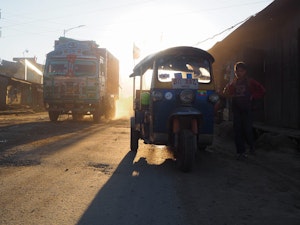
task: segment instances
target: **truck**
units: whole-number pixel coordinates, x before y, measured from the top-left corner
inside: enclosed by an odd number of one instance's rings
[[[48,112],[50,121],[57,121],[61,114],[71,114],[74,121],[81,119],[85,115],[92,115],[94,121],[98,123],[103,115],[106,119],[111,119],[115,116],[116,110],[116,102],[119,97],[119,62],[117,58],[105,48],[100,48],[96,42],[91,40],[77,40],[69,38],[61,37],[54,42],[54,50],[50,52],[46,55],[46,60],[43,77],[43,96],[45,108]]]

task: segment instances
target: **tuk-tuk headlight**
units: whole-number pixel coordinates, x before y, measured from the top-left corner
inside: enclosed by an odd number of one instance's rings
[[[208,99],[211,103],[215,103],[219,101],[219,95],[215,93],[214,93],[210,95],[209,95]]]
[[[153,91],[152,94],[152,100],[154,101],[158,101],[162,100],[163,96],[162,92],[158,91]]]
[[[180,92],[180,98],[181,102],[185,104],[189,104],[193,102],[195,94],[194,96],[194,94],[193,90],[184,90]]]

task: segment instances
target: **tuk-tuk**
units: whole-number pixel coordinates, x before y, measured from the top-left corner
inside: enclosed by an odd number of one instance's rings
[[[170,48],[148,56],[143,59],[134,67],[133,73],[129,76],[133,78],[133,101],[134,115],[131,119],[131,141],[130,143],[131,151],[137,151],[139,146],[139,139],[141,139],[147,144],[164,145],[168,146],[173,150],[177,165],[180,170],[187,172],[191,170],[194,164],[196,151],[211,144],[213,140],[214,114],[214,104],[218,101],[219,97],[215,92],[215,88],[212,70],[212,65],[214,58],[207,52],[198,48],[181,46]]]

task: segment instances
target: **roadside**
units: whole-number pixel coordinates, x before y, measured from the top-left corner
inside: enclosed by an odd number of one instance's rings
[[[256,140],[255,144],[256,152],[256,156],[250,155],[244,160],[249,163],[256,164],[269,171],[276,174],[300,190],[300,153],[298,143],[293,139],[281,133],[267,132],[260,135]],[[231,157],[236,157],[236,151],[234,143],[234,135],[232,126],[232,122],[223,122],[220,124],[216,125],[215,134],[218,138],[215,138],[216,140],[213,145],[208,148],[208,151],[217,152],[226,156]]]
[[[40,112],[46,111],[45,110],[44,108],[39,106],[35,107],[34,108],[26,105],[12,104],[14,105],[7,105],[7,106],[6,110],[0,110],[0,115],[6,115],[17,114],[15,115],[24,114],[30,114]]]

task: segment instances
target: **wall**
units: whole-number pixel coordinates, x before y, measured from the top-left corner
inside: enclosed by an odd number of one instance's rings
[[[300,4],[295,0],[277,0],[264,10],[253,17],[246,22],[222,41],[208,51],[214,56],[216,61],[213,67],[216,75],[218,79],[217,84],[221,90],[228,81],[223,78],[226,73],[226,68],[230,68],[232,74],[232,66],[237,61],[245,61],[249,67],[251,76],[263,84],[266,88],[267,92],[262,105],[262,111],[256,114],[256,121],[261,121],[267,124],[281,127],[296,128],[300,128],[300,119],[299,115],[300,105],[300,75],[299,70],[300,46]]]

